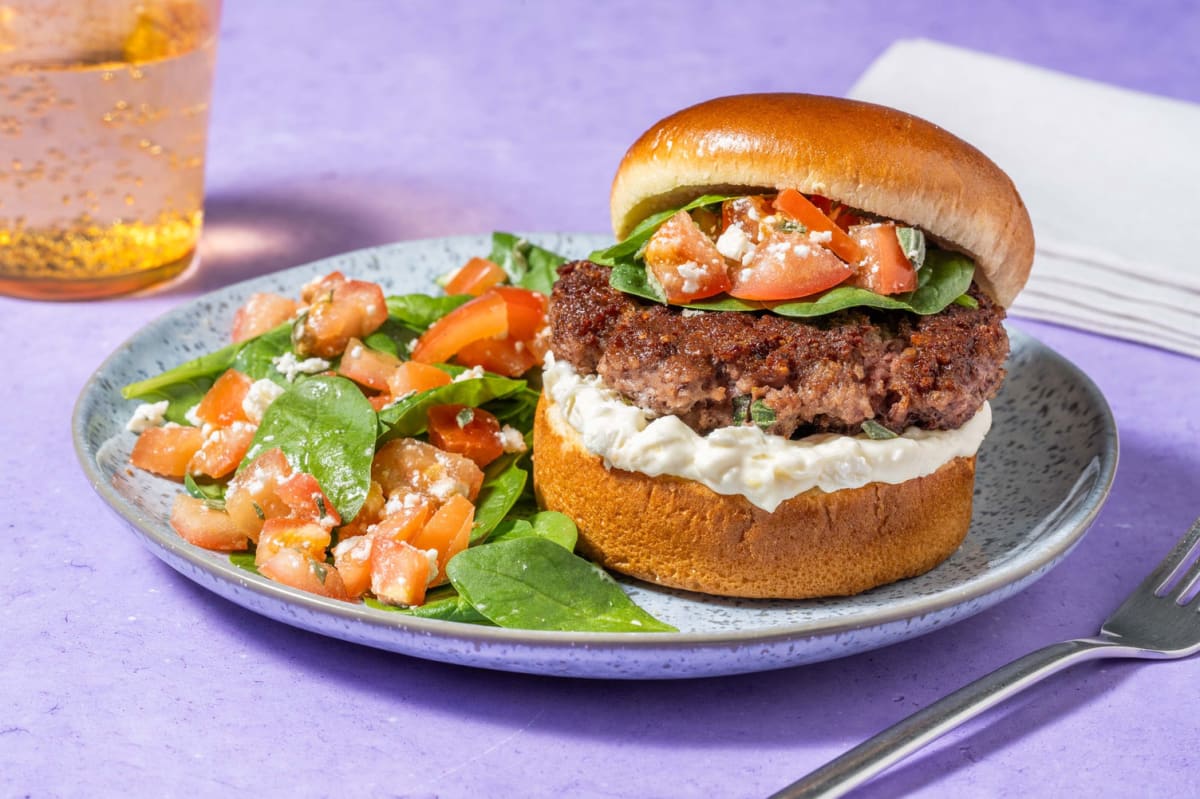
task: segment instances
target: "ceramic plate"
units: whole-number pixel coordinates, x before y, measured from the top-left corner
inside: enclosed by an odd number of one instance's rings
[[[136,403],[120,398],[120,388],[226,344],[234,310],[254,291],[271,291],[293,296],[307,279],[334,270],[383,284],[387,293],[433,292],[433,278],[490,249],[490,237],[473,236],[401,243],[347,254],[241,283],[206,295],[153,321],[119,348],[85,385],[74,413],[73,436],[81,463],[96,491],[131,526],[152,552],[189,579],[246,608],[282,622],[344,640],[429,659],[518,672],[600,678],[679,678],[761,671],[844,656],[907,639],[973,615],[1026,587],[1063,558],[1082,537],[1108,493],[1117,461],[1117,433],[1106,401],[1091,381],[1068,361],[1026,335],[1012,330],[1012,354],[1005,388],[993,403],[994,425],[978,456],[974,521],[964,544],[948,561],[927,574],[853,597],[812,601],[735,600],[708,597],[627,581],[624,586],[640,605],[681,632],[662,634],[567,633],[511,630],[412,618],[306,594],[234,567],[226,556],[196,548],[180,539],[165,521],[178,484],[125,468],[135,436],[123,429]],[[555,251],[580,256],[607,242],[596,235],[547,234],[529,238]]]

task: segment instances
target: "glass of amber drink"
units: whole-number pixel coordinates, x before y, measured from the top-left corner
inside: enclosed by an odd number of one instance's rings
[[[202,224],[204,157],[220,0],[0,0],[0,294],[41,299],[88,299],[132,292],[174,277],[192,265]]]

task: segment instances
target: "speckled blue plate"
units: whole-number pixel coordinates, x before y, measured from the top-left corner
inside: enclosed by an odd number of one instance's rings
[[[974,522],[964,544],[949,560],[927,574],[849,598],[809,601],[728,600],[670,590],[630,581],[625,586],[640,605],[681,632],[662,634],[568,633],[510,630],[420,619],[321,598],[274,583],[233,566],[227,557],[184,543],[166,522],[177,484],[126,468],[134,436],[123,429],[136,403],[121,399],[120,388],[226,344],[234,310],[254,291],[272,291],[293,296],[306,280],[333,270],[382,283],[389,294],[432,290],[432,278],[490,249],[490,237],[472,236],[401,243],[347,254],[241,283],[202,297],[155,320],[119,348],[86,384],[75,409],[72,432],[82,466],[99,495],[134,528],[151,551],[186,577],[236,603],[270,618],[337,638],[423,658],[510,671],[598,678],[681,678],[760,671],[835,658],[894,643],[971,616],[1026,587],[1064,557],[1081,538],[1107,495],[1117,462],[1117,432],[1107,404],[1095,385],[1072,364],[1026,335],[1013,331],[1008,380],[994,404],[994,426],[978,456]],[[550,234],[530,238],[555,251],[580,255],[608,242],[598,236]]]

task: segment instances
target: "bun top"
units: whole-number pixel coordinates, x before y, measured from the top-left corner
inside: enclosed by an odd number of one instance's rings
[[[977,149],[932,123],[887,107],[846,99],[802,94],[756,94],[717,98],[680,111],[651,126],[627,151],[618,168],[610,197],[614,233],[620,240],[648,215],[681,205],[703,194],[770,191],[792,188],[807,194],[818,194],[855,208],[922,229],[937,243],[970,256],[977,264],[976,282],[1007,308],[1027,281],[1035,244],[1029,214],[1008,175]]]

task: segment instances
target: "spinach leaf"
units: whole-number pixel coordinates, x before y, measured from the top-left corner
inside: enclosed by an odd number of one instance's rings
[[[512,284],[549,295],[557,278],[557,267],[567,261],[565,257],[540,247],[510,233],[497,232],[493,234],[493,246],[489,258],[504,269]]]
[[[286,386],[286,380],[274,367],[270,360],[291,350],[291,322],[242,342],[235,343],[172,368],[154,377],[125,386],[122,390],[123,398],[150,401],[168,400],[169,406],[165,415],[168,421],[186,423],[185,414],[199,402],[218,377],[229,368],[235,368],[255,379],[267,378]]]
[[[477,407],[492,400],[514,394],[525,388],[525,382],[497,376],[487,376],[455,382],[414,394],[379,412],[378,418],[383,428],[379,443],[395,438],[416,436],[426,431],[428,422],[427,416],[429,407],[446,404],[459,404]]]
[[[536,535],[469,548],[460,553],[447,564],[447,573],[456,590],[480,613],[501,627],[523,629],[617,632],[668,632],[676,629],[659,621],[633,603],[615,581],[600,568],[572,554],[556,543]]]
[[[869,438],[875,440],[888,440],[897,438],[898,434],[873,419],[866,419],[861,424],[861,428],[864,434]]]
[[[496,526],[506,517],[525,489],[528,473],[517,465],[521,455],[514,453],[499,458],[488,466],[484,474],[484,480],[476,504],[475,518],[470,539],[470,544],[475,544],[488,538]]]
[[[243,466],[268,449],[281,448],[294,468],[313,475],[340,515],[347,520],[355,518],[366,496],[370,482],[370,468],[374,453],[377,428],[376,414],[371,405],[354,383],[341,377],[312,377],[295,383],[269,406],[243,461]]]
[[[484,616],[474,609],[472,605],[451,589],[447,589],[439,595],[431,594],[423,605],[413,607],[395,606],[380,602],[372,597],[365,597],[364,602],[367,606],[377,609],[416,617],[489,626],[496,626]]]
[[[687,303],[683,307],[712,311],[738,311],[747,312],[768,310],[780,316],[805,318],[824,315],[854,307],[867,307],[910,311],[922,315],[935,314],[962,296],[970,287],[975,268],[974,263],[961,254],[939,250],[928,250],[923,268],[918,273],[918,289],[906,294],[887,296],[877,294],[866,289],[849,286],[836,287],[810,300],[789,301],[775,304],[724,297]],[[617,290],[657,302],[662,302],[648,281],[645,268],[628,264],[617,264],[610,276],[610,285]]]
[[[643,246],[664,222],[681,210],[688,211],[745,195],[743,194],[732,195],[704,195],[679,208],[670,209],[647,217],[638,224],[624,240],[606,249],[593,252],[587,257],[594,263],[605,266],[615,266],[620,262],[631,263]]]
[[[193,497],[203,500],[215,508],[224,509],[226,487],[220,483],[198,483],[191,474],[186,474],[183,481],[185,489]]]
[[[509,395],[493,400],[488,404],[487,409],[496,416],[498,421],[503,425],[509,425],[527,435],[532,430],[535,411],[541,393],[527,386],[524,389]]]
[[[535,536],[543,538],[561,546],[569,552],[573,552],[577,543],[578,529],[572,519],[564,514],[553,511],[541,511],[526,519],[507,521],[498,527],[488,543],[511,540],[524,537]]]
[[[259,574],[255,562],[255,553],[252,549],[248,551],[236,552],[229,554],[229,560],[234,566],[254,574]]]
[[[386,301],[390,320],[418,332],[422,332],[439,319],[458,307],[474,298],[469,295],[432,296],[423,294],[409,294],[386,297]]]

